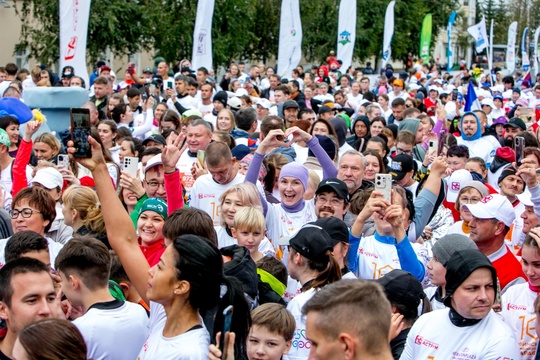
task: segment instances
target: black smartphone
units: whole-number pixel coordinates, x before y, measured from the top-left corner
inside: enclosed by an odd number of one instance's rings
[[[523,158],[523,152],[525,145],[525,138],[516,136],[514,139],[514,149],[516,156],[516,163],[518,167],[521,166],[521,162]]]
[[[458,89],[453,89],[452,92],[452,101],[455,101],[453,102],[457,101],[458,97]]]
[[[440,131],[440,134],[437,151],[437,156],[441,156],[442,154],[448,138],[445,128]]]
[[[233,306],[231,305],[224,309],[223,313],[224,321],[223,326],[220,337],[220,341],[219,348],[222,353],[222,360],[227,360],[226,348],[228,347],[229,335],[231,328],[232,319],[233,311]]]
[[[83,108],[70,108],[71,132],[71,138],[74,144],[76,151],[73,155],[76,158],[91,158],[92,155],[91,150],[91,146],[88,141],[88,137],[90,133],[91,126],[89,109]]]

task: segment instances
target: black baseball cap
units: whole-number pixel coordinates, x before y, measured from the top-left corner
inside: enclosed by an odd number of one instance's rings
[[[143,145],[146,145],[148,142],[153,141],[157,143],[159,143],[163,145],[167,145],[165,138],[161,135],[157,134],[154,134],[150,136],[143,141]]]
[[[343,181],[336,178],[327,178],[320,182],[318,187],[315,193],[316,195],[320,193],[325,192],[331,191],[336,193],[339,198],[343,199],[347,202],[349,202],[349,192],[347,186]]]
[[[391,174],[394,180],[398,181],[404,178],[407,173],[414,169],[414,162],[413,158],[409,155],[405,154],[399,154],[393,158],[390,165],[390,169],[389,174]]]
[[[320,218],[316,221],[308,224],[320,226],[323,230],[327,232],[331,239],[331,242],[333,246],[341,242],[349,243],[349,233],[348,228],[344,221],[332,216],[328,217]]]
[[[325,260],[326,252],[329,251],[333,251],[332,241],[330,236],[322,227],[312,224],[305,224],[293,237],[284,237],[278,240],[278,244],[284,246],[291,246],[296,251],[309,260],[318,261]]]
[[[416,308],[420,305],[420,301],[426,296],[423,290],[422,285],[418,279],[408,272],[400,269],[395,269],[380,278],[375,280],[377,282],[382,286],[389,301],[394,304],[399,304],[408,305]]]
[[[324,113],[330,112],[334,112],[334,109],[328,106],[324,105],[320,107],[318,113],[320,115]]]
[[[504,128],[511,127],[515,128],[519,128],[525,131],[527,128],[525,124],[522,119],[515,117],[511,119],[510,120],[508,123],[504,124]]]

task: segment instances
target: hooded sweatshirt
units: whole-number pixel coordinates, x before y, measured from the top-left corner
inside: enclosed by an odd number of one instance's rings
[[[495,155],[495,150],[490,142],[486,139],[482,137],[481,125],[480,121],[478,117],[475,113],[471,112],[467,112],[463,114],[460,120],[460,129],[463,129],[463,118],[468,115],[472,115],[476,120],[477,124],[477,128],[476,133],[469,137],[463,133],[463,130],[461,130],[461,137],[457,137],[457,141],[458,145],[463,145],[468,147],[469,151],[470,157],[478,157],[483,158],[485,162],[487,167],[489,167]]]
[[[416,135],[418,128],[420,124],[420,119],[409,118],[404,120],[399,124],[398,131],[406,130],[410,131]],[[424,159],[426,151],[420,144],[416,144],[413,150],[413,156],[415,160],[422,162]]]
[[[347,138],[345,141],[355,149],[361,152],[363,152],[368,141],[370,137],[369,132],[370,126],[370,122],[366,115],[359,115],[354,121],[351,127],[351,132],[353,135]],[[356,134],[354,130],[357,121],[363,121],[367,129],[367,133],[363,138],[359,138]]]

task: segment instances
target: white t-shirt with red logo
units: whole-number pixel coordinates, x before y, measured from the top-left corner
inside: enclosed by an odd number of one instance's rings
[[[501,315],[506,323],[513,331],[518,340],[521,353],[521,360],[534,360],[538,344],[538,338],[536,334],[536,316],[534,308],[534,302],[538,294],[529,289],[529,283],[522,283],[510,287],[502,296],[502,308]]]
[[[478,323],[472,326],[458,327],[452,324],[449,317],[449,309],[441,309],[422,315],[415,323],[408,334],[407,341],[400,360],[412,360],[427,359],[431,360],[468,359],[492,359],[520,359],[521,357],[517,341],[511,329],[492,311]]]

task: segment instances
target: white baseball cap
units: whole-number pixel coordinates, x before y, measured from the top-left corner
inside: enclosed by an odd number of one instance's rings
[[[486,98],[481,101],[481,105],[487,105],[491,107],[493,109],[495,109],[495,106],[493,100],[490,98]]]
[[[50,167],[46,167],[38,170],[35,176],[31,181],[32,184],[37,183],[41,185],[50,190],[59,187],[61,190],[63,187],[63,178],[60,172],[54,168]]]
[[[473,180],[471,173],[467,170],[463,169],[460,169],[453,172],[450,176],[447,181],[448,188],[446,197],[447,201],[451,203],[455,203],[461,188],[463,188],[465,184]]]
[[[273,105],[272,104],[269,100],[265,98],[262,98],[258,100],[257,105],[262,107],[266,109],[271,109],[269,108]]]
[[[146,166],[144,170],[144,174],[145,173],[150,169],[153,167],[160,165],[162,165],[162,161],[161,154],[158,154],[148,160]]]
[[[491,194],[484,197],[481,201],[476,204],[464,204],[463,207],[471,212],[474,217],[480,219],[496,219],[503,222],[506,226],[510,227],[515,219],[515,212],[513,207],[509,200],[505,196],[498,194]]]

